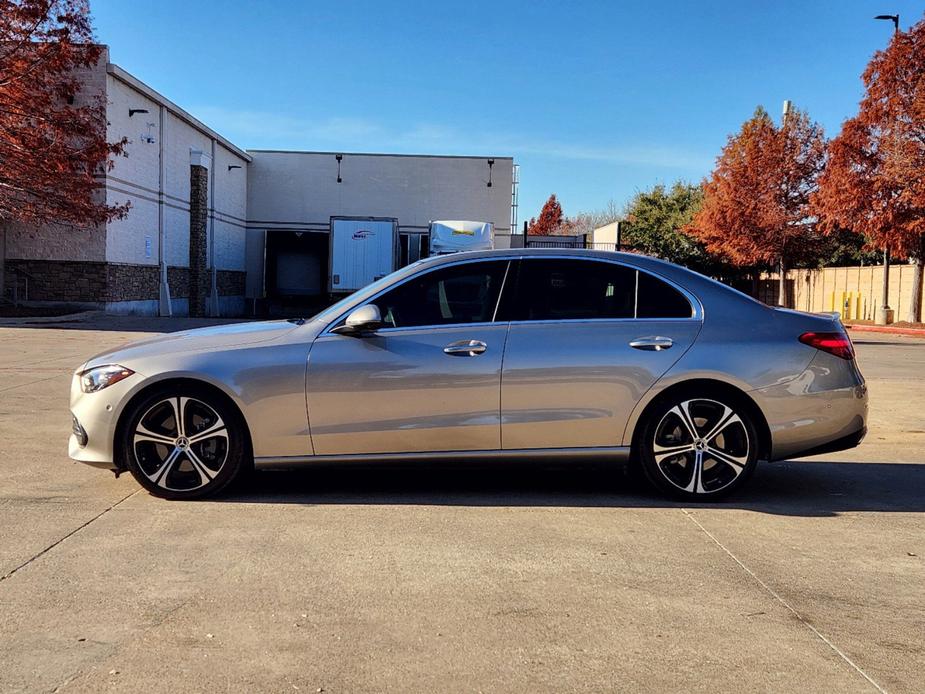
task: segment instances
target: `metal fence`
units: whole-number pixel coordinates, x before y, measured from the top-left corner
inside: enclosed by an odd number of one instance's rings
[[[629,252],[633,251],[633,247],[625,244],[607,243],[596,243],[588,241],[584,235],[577,236],[564,236],[558,237],[536,236],[527,236],[524,243],[526,248],[541,248],[570,249],[574,248],[604,251],[618,251]]]

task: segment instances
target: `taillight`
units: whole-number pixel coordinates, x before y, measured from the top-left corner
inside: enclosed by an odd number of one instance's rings
[[[820,350],[834,355],[843,359],[850,360],[855,357],[853,346],[847,334],[843,332],[805,332],[799,338],[800,342]]]

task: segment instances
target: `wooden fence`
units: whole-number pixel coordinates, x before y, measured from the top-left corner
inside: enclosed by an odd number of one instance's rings
[[[839,311],[845,319],[874,320],[880,308],[882,299],[883,266],[856,266],[852,267],[833,267],[810,270],[806,269],[788,271],[788,288],[794,308],[810,312]],[[891,264],[888,300],[896,321],[906,321],[912,297],[913,264]],[[772,304],[776,304],[778,275],[774,273],[762,274],[758,298]]]

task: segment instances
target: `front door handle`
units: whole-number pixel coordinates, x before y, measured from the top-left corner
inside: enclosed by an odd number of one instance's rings
[[[486,343],[478,340],[461,340],[463,341],[454,342],[446,346],[443,350],[445,354],[453,356],[476,356],[485,352],[487,348]]]
[[[671,348],[673,344],[672,338],[659,336],[650,336],[635,339],[629,342],[629,346],[636,349],[652,351],[659,351]]]

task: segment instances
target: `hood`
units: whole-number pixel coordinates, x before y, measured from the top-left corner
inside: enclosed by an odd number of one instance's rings
[[[149,357],[174,353],[216,350],[257,344],[281,338],[299,327],[299,324],[283,320],[273,321],[237,323],[190,330],[162,335],[130,343],[124,346],[98,354],[87,361],[80,370],[113,363],[128,366],[130,362]]]

